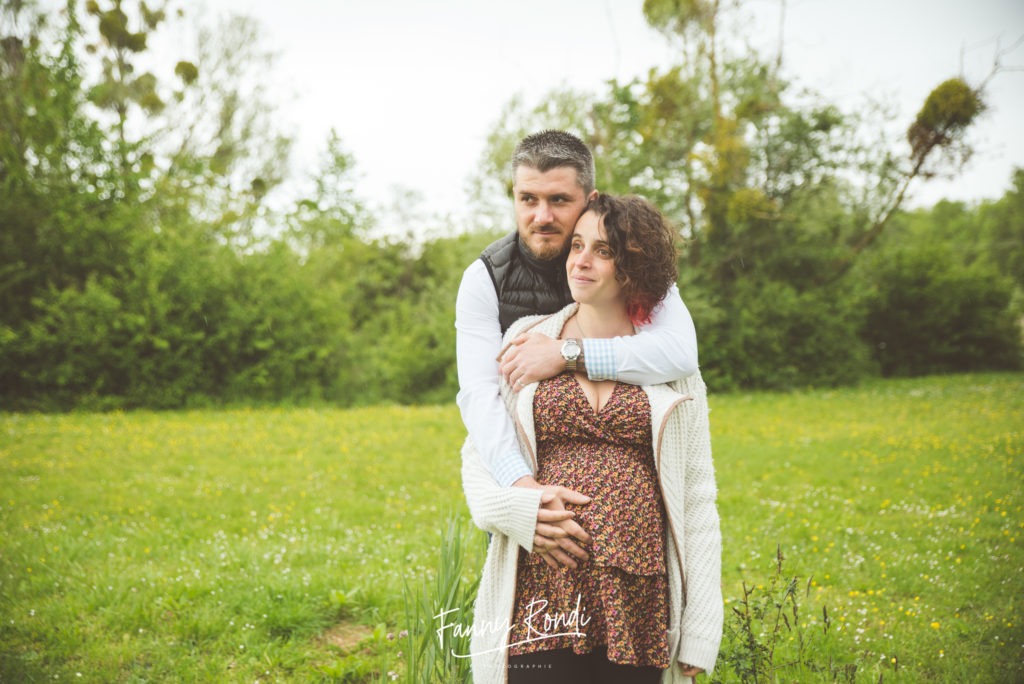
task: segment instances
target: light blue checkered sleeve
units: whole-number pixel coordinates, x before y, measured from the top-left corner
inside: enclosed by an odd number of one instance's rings
[[[506,453],[505,455],[494,462],[493,467],[494,472],[492,474],[495,480],[500,486],[505,487],[512,486],[512,484],[522,477],[533,474],[523,457],[518,451]]]
[[[617,380],[617,367],[613,339],[584,339],[582,343],[584,354],[584,361],[589,379],[594,380]]]

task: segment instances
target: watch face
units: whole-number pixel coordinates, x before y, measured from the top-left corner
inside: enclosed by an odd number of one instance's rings
[[[573,339],[569,339],[564,342],[561,349],[562,357],[568,360],[574,360],[578,358],[582,350],[579,344]]]

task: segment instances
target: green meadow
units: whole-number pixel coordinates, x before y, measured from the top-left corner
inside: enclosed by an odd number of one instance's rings
[[[0,676],[1,682],[375,682],[407,679],[407,631],[430,628],[408,622],[407,599],[439,570],[438,543],[450,519],[467,520],[459,476],[460,419],[454,406],[344,410],[299,408],[48,415],[0,414]],[[723,575],[728,627],[716,679],[739,682],[750,658],[773,659],[776,681],[937,682],[1024,682],[1024,374],[991,374],[870,382],[856,388],[776,394],[711,394],[711,416],[724,542]],[[476,573],[485,543],[483,535],[464,525],[467,577]]]

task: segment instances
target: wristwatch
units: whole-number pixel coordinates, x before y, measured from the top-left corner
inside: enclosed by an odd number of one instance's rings
[[[575,338],[569,338],[563,341],[561,348],[561,354],[565,362],[565,370],[576,373],[578,361],[583,351],[579,340]]]

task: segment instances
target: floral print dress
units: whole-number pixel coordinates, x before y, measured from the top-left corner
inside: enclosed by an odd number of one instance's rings
[[[576,507],[576,521],[590,534],[589,561],[579,562],[577,569],[551,569],[538,554],[519,553],[515,606],[509,641],[509,656],[570,647],[579,654],[605,647],[610,661],[622,664],[666,668],[669,664],[666,632],[668,616],[665,558],[665,515],[653,458],[650,404],[642,388],[618,382],[605,406],[596,414],[574,374],[565,373],[539,383],[534,401],[538,457],[537,479],[542,483],[562,485],[591,497],[589,505]]]

